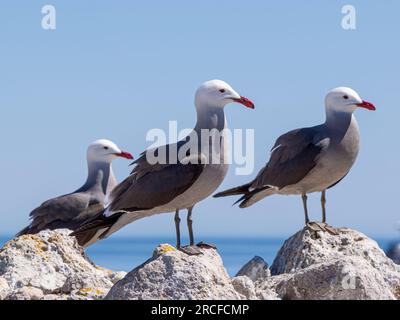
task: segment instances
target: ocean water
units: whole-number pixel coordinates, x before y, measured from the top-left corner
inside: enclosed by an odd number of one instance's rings
[[[87,249],[87,253],[93,262],[103,267],[114,270],[129,271],[141,264],[151,257],[153,251],[158,244],[163,243],[175,243],[175,238],[131,238],[111,237],[92,246]],[[268,264],[272,264],[274,257],[284,242],[284,238],[219,238],[207,237],[207,242],[216,245],[226,268],[229,274],[233,276],[238,272],[243,265],[256,255],[262,257]],[[386,251],[395,240],[387,239],[378,239],[377,241],[382,249]],[[0,237],[0,246],[1,248],[10,237]],[[187,239],[183,239],[183,243],[187,243]]]

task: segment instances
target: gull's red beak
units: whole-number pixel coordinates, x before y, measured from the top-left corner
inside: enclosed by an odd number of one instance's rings
[[[376,109],[376,107],[371,103],[367,101],[364,101],[363,99],[362,103],[358,103],[357,106],[363,108],[373,111],[377,110]]]
[[[115,155],[119,157],[125,158],[130,160],[134,159],[132,155],[130,153],[122,151],[121,153],[116,153]]]
[[[242,96],[241,95],[240,99],[235,98],[233,99],[234,101],[239,103],[242,104],[248,108],[254,109],[255,107],[253,102],[247,98]]]

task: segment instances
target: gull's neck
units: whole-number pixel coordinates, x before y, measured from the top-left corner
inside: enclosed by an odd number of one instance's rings
[[[348,131],[351,126],[356,125],[356,120],[353,113],[345,112],[341,112],[327,109],[326,114],[326,121],[324,125],[334,138],[341,140]]]
[[[205,105],[202,106],[196,106],[197,112],[197,122],[194,130],[199,132],[203,129],[216,129],[221,132],[226,126],[226,121],[224,111],[222,107],[216,107]]]
[[[197,114],[197,122],[195,127],[193,133],[197,134],[197,143],[202,153],[206,156],[209,163],[219,164],[224,162],[225,153],[228,152],[229,148],[228,140],[224,138],[226,126],[226,121],[224,111],[222,107],[202,106],[200,109],[196,104]]]
[[[78,191],[85,191],[89,189],[95,189],[101,192],[105,195],[111,191],[115,186],[117,182],[112,169],[111,163],[100,162],[92,161],[88,161],[88,175],[87,179],[85,183]]]

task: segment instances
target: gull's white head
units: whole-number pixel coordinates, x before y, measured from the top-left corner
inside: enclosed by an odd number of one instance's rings
[[[327,111],[330,112],[352,113],[358,108],[364,108],[370,110],[376,110],[375,106],[371,103],[367,101],[361,99],[358,93],[352,89],[347,87],[339,87],[332,90],[326,95],[325,102]]]
[[[254,109],[254,105],[252,101],[238,94],[230,85],[223,81],[219,80],[209,80],[211,81],[204,82],[198,89],[195,96],[195,104],[198,109],[206,107],[217,107],[222,108],[229,103],[235,102],[240,103],[249,108]]]
[[[87,159],[89,163],[95,162],[100,163],[111,163],[114,158],[120,157],[128,159],[133,159],[133,156],[129,153],[121,150],[116,144],[109,140],[103,139],[99,139],[101,140],[97,140],[90,144],[87,150]]]

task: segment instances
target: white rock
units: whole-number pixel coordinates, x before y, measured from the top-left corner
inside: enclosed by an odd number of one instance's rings
[[[400,267],[392,262],[378,246],[376,242],[368,238],[364,234],[345,228],[339,229],[339,235],[332,235],[326,232],[314,232],[304,228],[286,241],[278,253],[271,268],[272,276],[255,282],[257,296],[261,299],[263,290],[272,290],[278,293],[279,297],[283,299],[393,299],[398,298],[398,291],[400,287]]]
[[[265,279],[271,275],[268,264],[264,261],[264,259],[258,256],[255,256],[255,257],[245,264],[245,266],[240,269],[236,276],[246,276],[250,278],[254,282],[261,278],[261,279]]]
[[[117,283],[109,292],[106,299],[125,300],[147,300],[151,299],[172,300],[191,300],[200,299],[215,300],[217,299],[228,300],[246,299],[244,296],[236,292],[219,256],[216,250],[212,249],[202,249],[202,255],[196,256],[189,256],[177,250],[168,244],[158,246],[152,258],[132,271],[122,280]]]
[[[69,299],[65,296],[61,296],[56,294],[47,294],[49,295],[45,295],[42,300],[67,300]]]
[[[39,300],[43,299],[44,296],[43,291],[37,288],[29,286],[25,286],[14,291],[6,298],[9,300]]]
[[[22,236],[7,243],[0,251],[0,299],[86,300],[107,298],[108,299],[159,299],[176,300],[197,299],[201,300],[228,299],[360,299],[364,300],[393,299],[400,299],[400,267],[388,258],[373,240],[358,232],[348,229],[340,229],[339,235],[334,235],[324,232],[315,232],[305,228],[287,240],[279,252],[272,266],[272,276],[265,261],[257,257],[245,265],[234,279],[230,279],[216,250],[212,249],[202,249],[202,256],[189,256],[168,245],[161,245],[157,247],[151,259],[127,274],[110,271],[94,265],[85,255],[74,239],[68,236],[71,231],[44,231],[37,235]]]
[[[244,296],[249,300],[260,300],[258,299],[267,300],[280,300],[276,292],[269,288],[263,288],[263,290],[257,290],[253,281],[249,277],[245,276],[238,276],[232,279],[232,283],[235,290],[240,294]]]
[[[261,294],[263,290],[272,290],[278,293],[278,296],[285,300],[394,300],[396,297],[393,288],[387,285],[380,273],[362,260],[352,257],[347,257],[336,260],[322,263],[310,266],[295,273],[283,274],[273,277],[269,280],[262,283],[258,283],[257,293],[259,298],[262,298]]]
[[[62,299],[69,298],[82,300],[99,299],[105,296],[113,284],[120,279],[123,275],[95,266],[86,256],[74,238],[69,236],[71,231],[67,230],[50,231],[46,230],[34,235],[24,235],[8,242],[0,251],[0,278],[6,281],[8,288],[2,299],[43,299],[52,295],[56,295]]]
[[[232,284],[235,290],[240,294],[246,297],[246,299],[251,300],[256,300],[257,298],[254,282],[248,277],[246,276],[238,276],[232,279]]]
[[[2,277],[0,277],[0,300],[4,300],[7,296],[10,291],[10,287],[9,287],[6,279]]]

